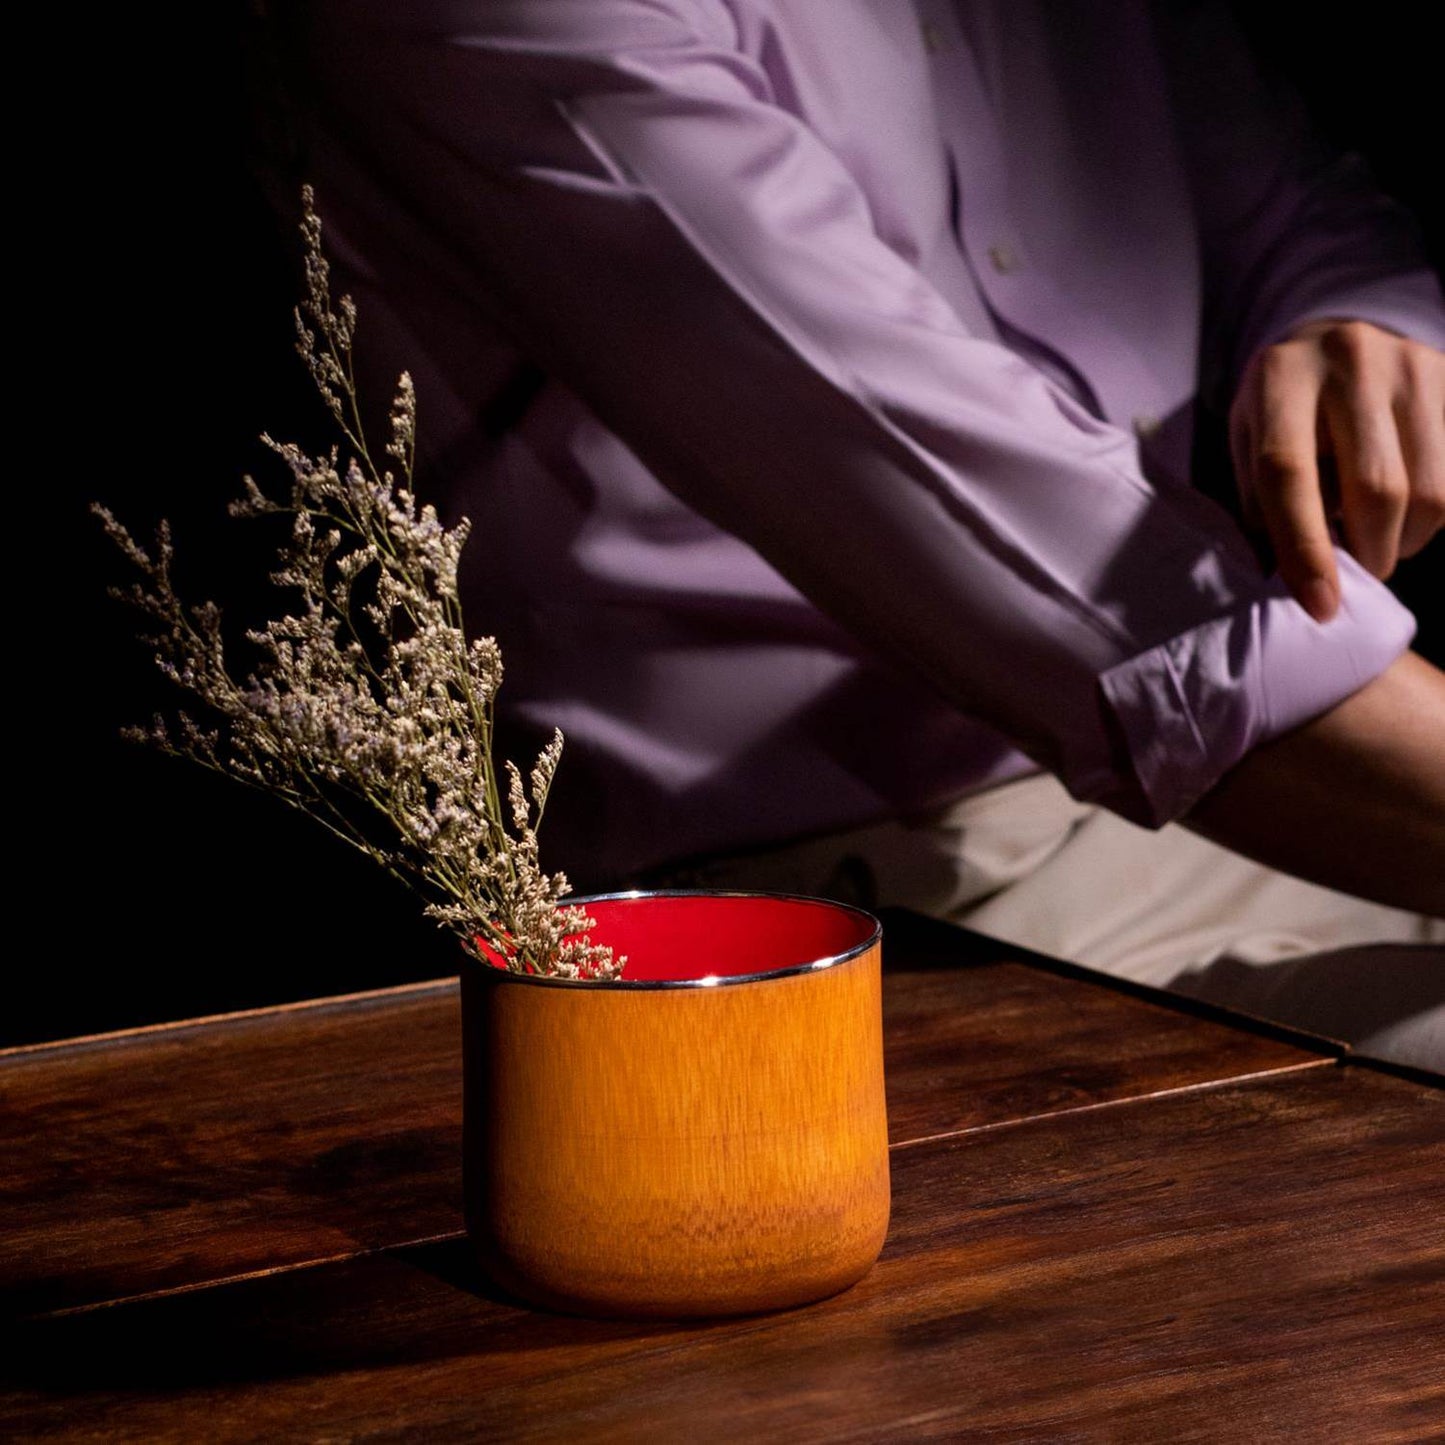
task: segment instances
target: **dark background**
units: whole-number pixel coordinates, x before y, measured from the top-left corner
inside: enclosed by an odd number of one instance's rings
[[[14,427],[41,481],[15,489],[27,498],[11,540],[23,549],[13,607],[20,660],[11,688],[16,779],[10,838],[20,856],[15,897],[35,942],[12,947],[0,1009],[0,1045],[444,975],[455,970],[454,948],[378,870],[281,808],[194,768],[119,742],[116,729],[168,704],[122,609],[104,599],[105,583],[128,579],[84,510],[101,497],[140,532],[164,514],[174,521],[195,596],[243,597],[256,564],[222,514],[242,472],[267,466],[257,433],[314,434],[308,394],[291,349],[290,309],[297,287],[293,242],[277,232],[247,173],[247,42],[256,13],[235,5],[90,13],[84,37],[56,36],[48,53],[66,57],[49,113],[38,113],[17,170],[24,259],[15,266],[12,320],[33,306],[40,321],[18,339],[25,377]],[[1382,184],[1417,210],[1438,268],[1445,256],[1433,63],[1416,5],[1382,2],[1325,23],[1318,8],[1292,2],[1238,7],[1260,50],[1295,78],[1328,135],[1364,150]],[[1439,657],[1443,641],[1430,596],[1445,563],[1441,540],[1401,570],[1398,587],[1423,618],[1422,645]]]

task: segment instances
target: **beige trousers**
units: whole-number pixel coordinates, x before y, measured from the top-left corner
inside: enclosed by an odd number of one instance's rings
[[[1355,1052],[1445,1074],[1445,922],[1362,901],[1255,865],[1175,824],[1154,833],[1072,799],[1052,777],[1038,774],[978,793],[922,817],[890,821],[745,856],[714,859],[649,880],[658,886],[761,889],[833,898],[867,907],[902,906],[1114,976],[1145,983],[1347,1043]]]

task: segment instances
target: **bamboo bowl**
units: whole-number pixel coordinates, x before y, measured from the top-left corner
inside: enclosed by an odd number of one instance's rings
[[[493,1282],[528,1304],[597,1317],[682,1319],[768,1311],[812,1302],[846,1289],[868,1272],[882,1249],[891,1209],[881,1019],[881,926],[869,913],[823,900],[768,894],[663,891],[574,898],[597,920],[591,938],[629,956],[623,979],[605,984],[541,978],[470,960],[462,978],[464,1038],[464,1175],[467,1227],[483,1269]]]

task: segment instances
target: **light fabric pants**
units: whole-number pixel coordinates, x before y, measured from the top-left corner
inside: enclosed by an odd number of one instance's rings
[[[650,881],[659,886],[759,889],[833,898],[867,907],[903,906],[1049,955],[1348,1043],[1355,1052],[1445,1074],[1445,924],[1314,886],[1248,861],[1176,825],[1145,831],[1102,809],[1075,802],[1052,777],[1038,774],[976,794],[919,818],[889,821],[764,852],[707,861]]]

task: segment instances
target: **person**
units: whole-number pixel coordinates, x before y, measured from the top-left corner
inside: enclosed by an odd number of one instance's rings
[[[502,736],[520,755],[560,725],[568,743],[543,845],[583,892],[643,883],[776,884],[911,905],[1147,982],[1217,979],[1371,941],[1395,944],[1395,966],[1346,962],[1338,1035],[1406,1061],[1445,1067],[1438,916],[1445,913],[1445,676],[1408,650],[1414,621],[1380,581],[1438,531],[1445,509],[1445,307],[1409,216],[1376,191],[1359,159],[1318,142],[1296,97],[1258,71],[1222,4],[1052,6],[1024,1],[512,0],[506,4],[316,0],[306,11],[311,170],[333,249],[354,283],[377,394],[404,365],[418,382],[424,471],[449,512],[474,519],[463,577],[471,626],[498,636],[507,664]],[[1193,485],[1194,433],[1210,413],[1228,414],[1234,468],[1272,563],[1231,514]],[[1320,977],[1305,971],[1293,994],[1245,1004],[1288,1021]]]

